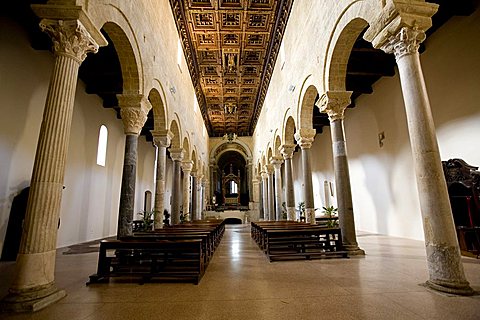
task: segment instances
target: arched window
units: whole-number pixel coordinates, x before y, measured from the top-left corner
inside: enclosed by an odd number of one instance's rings
[[[97,158],[97,165],[104,166],[105,166],[106,157],[107,145],[108,135],[108,131],[107,126],[103,125],[100,127],[98,139]]]

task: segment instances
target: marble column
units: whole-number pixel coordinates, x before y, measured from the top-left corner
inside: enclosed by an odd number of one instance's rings
[[[210,201],[212,201],[215,194],[215,173],[214,175],[215,167],[215,160],[210,159],[209,169],[210,179]]]
[[[190,160],[182,161],[181,168],[184,174],[183,179],[183,213],[186,219],[186,221],[191,221],[190,202],[191,187],[191,183],[190,179],[193,166],[193,161]]]
[[[252,184],[253,178],[253,167],[251,158],[248,158],[247,161],[246,169],[247,171],[247,182],[249,198],[249,203],[250,203],[254,202],[253,189],[253,182]]]
[[[155,194],[154,207],[155,215],[154,228],[159,229],[163,228],[163,214],[165,207],[165,201],[164,197],[165,193],[165,182],[166,160],[166,148],[169,147],[173,134],[172,132],[168,131],[163,132],[159,131],[152,131],[153,141],[157,148],[156,180]]]
[[[446,184],[442,168],[441,161],[429,99],[424,79],[418,51],[419,45],[425,38],[425,32],[431,25],[431,16],[436,12],[438,5],[421,2],[413,2],[407,8],[398,3],[389,3],[385,9],[373,23],[364,36],[367,40],[372,42],[375,47],[383,50],[388,53],[394,53],[397,62],[407,119],[408,128],[413,157],[425,238],[429,278],[426,282],[427,286],[435,290],[460,295],[472,295],[474,292],[466,279],[462,263]],[[407,17],[415,15],[414,23]],[[395,23],[391,23],[392,18]]]
[[[197,216],[198,194],[198,190],[197,186],[198,180],[197,172],[193,169],[191,172],[191,202],[192,200],[191,207],[191,211],[190,215],[191,217],[191,221],[197,220]]]
[[[281,170],[281,166],[283,162],[283,159],[279,157],[272,157],[271,161],[270,161],[273,166],[274,170],[275,198],[275,220],[278,221],[282,220],[282,204],[283,200],[282,195],[282,183]]]
[[[312,175],[310,157],[310,149],[314,139],[316,133],[315,129],[299,129],[295,134],[295,138],[297,142],[301,149],[302,166],[303,172],[302,171],[304,186],[304,194],[305,208],[306,222],[312,224],[316,224],[315,218],[314,199],[313,194]]]
[[[181,162],[184,156],[184,150],[181,148],[170,148],[170,156],[173,161],[173,165],[172,190],[172,196],[171,211],[172,209],[170,220],[171,218],[171,225],[180,223],[180,205],[181,207],[180,199],[181,191],[182,193],[181,186]]]
[[[270,219],[269,213],[269,209],[268,190],[268,174],[266,170],[261,172],[262,182],[262,188],[263,208],[263,219],[266,221]]]
[[[293,180],[292,159],[295,148],[295,145],[285,144],[281,146],[281,152],[283,156],[285,163],[285,172],[284,176],[285,182],[285,195],[287,214],[287,220],[292,221],[296,219],[295,203],[294,188]]]
[[[274,221],[275,219],[275,203],[274,182],[274,170],[273,165],[267,163],[266,168],[268,176],[267,180],[268,200],[268,214],[269,220]]]
[[[358,247],[356,235],[352,199],[346,143],[344,133],[344,110],[351,104],[350,97],[352,92],[342,91],[327,91],[319,101],[320,112],[327,113],[330,121],[334,169],[338,210],[339,224],[342,234],[342,240],[344,247],[350,255],[365,255],[364,251]]]
[[[53,71],[51,75],[35,157],[25,220],[24,221],[22,238],[16,262],[16,272],[8,294],[1,302],[0,309],[19,312],[39,310],[63,298],[66,294],[64,290],[60,290],[55,286],[54,277],[58,220],[60,211],[66,159],[68,148],[78,73],[79,66],[86,57],[88,52],[98,52],[99,44],[79,20],[53,20],[43,19],[40,24],[41,29],[51,37],[55,56]]]
[[[209,184],[209,180],[204,177],[201,182],[201,196],[200,215],[200,219],[204,219],[205,205],[207,202],[206,195],[208,194],[206,190]]]
[[[125,150],[121,189],[117,235],[118,239],[132,234],[132,223],[134,212],[137,154],[138,137],[143,126],[147,118],[148,111],[151,107],[148,101],[143,95],[137,94],[130,95],[117,95],[125,134]]]

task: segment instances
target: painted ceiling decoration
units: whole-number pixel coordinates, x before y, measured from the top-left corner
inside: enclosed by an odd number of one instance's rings
[[[248,136],[253,134],[262,107],[281,43],[293,0],[169,0],[174,15],[197,98],[208,131],[210,136],[221,136],[234,133],[239,136]]]

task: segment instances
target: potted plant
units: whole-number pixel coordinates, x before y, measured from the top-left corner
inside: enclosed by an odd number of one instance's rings
[[[305,201],[304,203],[303,201],[298,203],[297,210],[295,211],[299,212],[300,216],[300,221],[305,221]]]
[[[153,210],[149,211],[143,210],[137,214],[141,216],[142,216],[142,221],[143,231],[151,231],[153,230],[155,217],[157,213],[157,211]]]
[[[332,228],[337,227],[338,225],[338,221],[337,217],[338,213],[338,208],[334,208],[333,206],[328,206],[330,207],[323,207],[323,209],[322,213],[328,218],[329,218],[326,223],[327,227]]]

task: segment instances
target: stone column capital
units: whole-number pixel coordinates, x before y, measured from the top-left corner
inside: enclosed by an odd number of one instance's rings
[[[429,29],[432,25],[432,21],[431,17],[437,12],[439,5],[422,1],[400,0],[390,0],[376,18],[372,22],[364,35],[364,39],[372,43],[375,48],[380,49],[388,53],[395,53],[397,60],[405,55],[411,54],[418,51],[418,46],[425,38],[425,31]]]
[[[265,166],[265,170],[268,175],[273,174],[274,170],[274,168],[272,164],[266,164]]]
[[[274,168],[275,171],[280,169],[282,164],[283,164],[283,159],[284,158],[275,156],[270,158],[270,163]]]
[[[161,147],[169,147],[172,139],[174,135],[170,130],[162,130],[158,131],[154,130],[150,130],[153,138],[153,142],[156,146]]]
[[[142,128],[147,119],[148,112],[151,108],[150,102],[146,99],[144,95],[140,94],[118,94],[117,97],[120,109],[120,113],[123,121],[124,129],[125,134],[132,134],[139,135]]]
[[[99,45],[93,38],[84,26],[79,20],[64,20],[42,19],[39,25],[42,31],[49,35],[53,43],[53,50],[55,55],[63,55],[71,58],[77,61],[79,64],[83,62],[89,52],[98,53]]]
[[[183,148],[171,148],[170,151],[170,157],[171,157],[173,161],[182,161],[184,157],[184,154],[185,152]]]
[[[181,167],[182,171],[186,174],[190,174],[192,172],[193,166],[193,161],[191,160],[181,161]]]
[[[268,179],[268,175],[267,171],[262,171],[261,173],[261,177],[263,181],[266,181]]]
[[[280,151],[283,156],[284,159],[291,159],[295,150],[295,145],[293,144],[284,144],[280,146]]]
[[[302,148],[300,149],[307,149],[311,148],[312,143],[313,143],[316,132],[316,129],[299,128],[294,135],[295,139],[300,147]]]
[[[327,113],[330,122],[344,119],[344,112],[347,107],[351,104],[351,98],[352,91],[326,91],[321,97],[318,101],[316,105],[320,110],[320,112]]]

